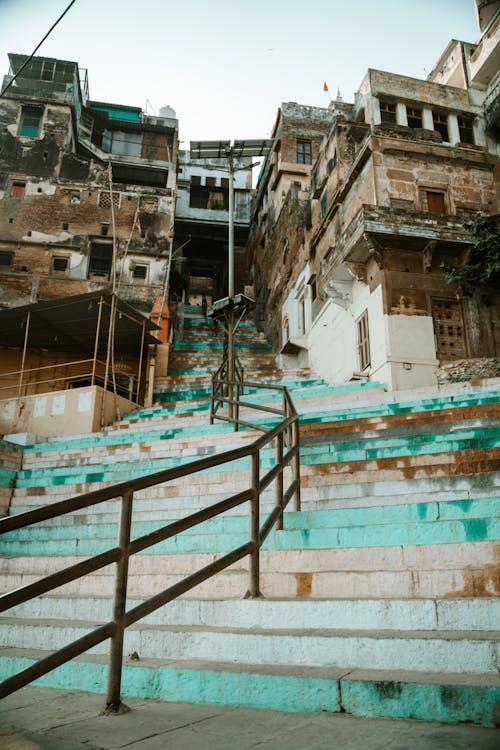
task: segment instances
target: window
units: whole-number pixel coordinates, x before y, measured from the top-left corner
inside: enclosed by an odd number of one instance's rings
[[[446,213],[445,199],[445,195],[441,192],[427,191],[426,194],[427,210],[431,212],[440,213]]]
[[[54,77],[55,69],[56,65],[55,61],[49,61],[47,60],[43,62],[41,73],[41,80],[52,81]]]
[[[444,142],[449,142],[448,121],[447,115],[444,113],[438,113],[434,112],[433,115],[434,130],[440,133]]]
[[[380,107],[381,123],[389,123],[396,124],[396,104],[393,102],[384,101],[380,100]]]
[[[453,300],[432,299],[432,312],[438,359],[445,360],[467,357],[467,354],[462,313],[461,303]]]
[[[328,198],[326,190],[322,195],[320,203],[321,213],[321,218],[324,219],[328,211]]]
[[[193,185],[201,185],[201,176],[193,175],[192,174],[190,181],[192,186]]]
[[[411,107],[407,107],[407,114],[408,126],[414,128],[422,128],[422,110],[419,108]]]
[[[132,272],[132,278],[135,283],[146,283],[147,279],[148,269],[147,265],[140,264],[136,264]]]
[[[10,251],[0,250],[0,267],[4,268],[12,266],[13,261],[14,257],[14,252]]]
[[[80,194],[75,193],[71,195],[70,202],[73,205],[79,205],[81,201]]]
[[[52,261],[51,270],[53,274],[60,275],[66,275],[69,267],[69,260],[67,257],[53,256]]]
[[[111,195],[109,191],[101,191],[99,194],[98,203],[99,207],[106,208],[111,208]],[[116,192],[112,192],[113,204],[113,208],[120,208],[120,193]]]
[[[221,188],[225,189],[229,189],[229,178],[221,178]]]
[[[15,182],[14,184],[13,182],[12,193],[12,197],[16,198],[21,199],[24,197],[25,193],[25,183],[23,182]]]
[[[101,236],[107,236],[109,232],[109,223],[102,223],[100,232]]]
[[[368,312],[366,310],[357,321],[357,344],[359,364],[360,370],[363,371],[370,366],[371,362],[370,353],[369,330],[368,325]]]
[[[301,164],[305,164],[309,165],[312,164],[312,145],[311,141],[305,141],[297,140],[297,163]]]
[[[470,144],[474,144],[473,129],[473,119],[469,117],[463,116],[457,116],[460,138],[460,142]]]
[[[206,177],[205,182],[206,186],[209,187],[215,187],[216,185],[216,178],[214,177]]]
[[[316,275],[313,275],[309,280],[308,284],[309,284],[311,292],[311,301],[313,302],[316,300],[317,296],[317,284]]]
[[[204,186],[191,185],[190,192],[190,208],[217,210],[228,210],[229,206],[229,191],[218,188],[212,188]]]
[[[26,106],[22,106],[19,127],[19,135],[24,136],[37,137],[39,136],[43,111],[41,107]]]
[[[112,257],[113,253],[111,245],[96,243],[92,243],[89,261],[88,276],[101,277],[105,279],[109,279],[112,266]]]

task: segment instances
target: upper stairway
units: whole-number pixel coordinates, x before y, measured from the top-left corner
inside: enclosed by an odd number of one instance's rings
[[[240,601],[247,588],[248,565],[246,558],[127,631],[126,653],[138,652],[141,661],[126,659],[125,693],[179,700],[236,703],[294,710],[344,710],[372,715],[403,716],[492,724],[492,706],[499,701],[498,609],[500,384],[495,381],[391,393],[381,384],[360,382],[329,386],[306,370],[280,371],[269,348],[250,325],[244,326],[239,346],[248,379],[287,385],[300,415],[302,511],[285,513],[284,531],[272,531],[261,554],[261,601]],[[10,507],[15,513],[250,442],[258,434],[250,429],[235,433],[228,423],[207,423],[211,373],[219,362],[221,347],[198,309],[185,316],[183,339],[177,342],[170,364],[172,375],[157,384],[153,406],[133,413],[100,433],[52,439],[25,448]],[[41,654],[109,617],[114,569],[110,567],[6,613],[0,620],[0,675],[5,676]],[[5,535],[1,542],[0,587],[4,592],[115,545],[118,503],[110,501],[69,516]],[[248,520],[237,509],[132,558],[129,579],[129,606],[182,578],[246,539]],[[248,460],[240,461],[134,494],[133,537],[157,527],[166,520],[179,518],[248,486]],[[44,683],[100,690],[105,667],[102,647],[44,678]],[[250,393],[247,399],[271,405],[277,397],[272,391]],[[274,450],[262,451],[261,471],[274,464]],[[263,515],[274,504],[272,487],[262,497]],[[254,411],[253,419],[270,426],[275,418]]]

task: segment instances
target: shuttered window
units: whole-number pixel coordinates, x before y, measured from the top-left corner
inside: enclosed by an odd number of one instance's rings
[[[359,363],[360,370],[362,371],[371,365],[369,334],[368,319],[368,313],[366,310],[357,321],[357,343]]]

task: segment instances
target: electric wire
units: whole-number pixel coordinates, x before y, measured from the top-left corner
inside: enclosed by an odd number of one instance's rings
[[[39,43],[25,62],[18,71],[8,83],[5,87],[0,93],[1,98],[6,92],[13,84],[17,78],[22,72],[30,62],[36,53],[43,43],[48,37],[53,30],[58,24],[74,4],[77,0],[72,0],[67,7],[51,27]]]

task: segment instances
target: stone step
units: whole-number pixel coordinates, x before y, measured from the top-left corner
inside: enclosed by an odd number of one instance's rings
[[[135,652],[144,658],[163,658],[173,660],[199,659],[209,661],[222,660],[247,664],[265,664],[318,667],[334,666],[362,669],[429,671],[463,673],[498,674],[500,663],[499,631],[425,630],[396,630],[356,629],[355,625],[348,629],[282,627],[278,629],[234,627],[230,624],[219,627],[203,625],[151,625],[141,622],[128,628],[125,633],[125,653]],[[51,619],[28,622],[22,618],[0,617],[0,641],[4,647],[39,649],[50,643],[52,648],[59,649],[69,642],[80,638],[99,625],[99,621],[57,620]],[[89,649],[89,653],[107,653],[108,647],[105,642]]]
[[[435,545],[397,545],[389,547],[368,547],[315,550],[310,549],[273,551],[263,550],[260,556],[261,569],[260,586],[262,594],[267,598],[302,597],[309,599],[373,599],[468,598],[495,597],[498,590],[498,542],[470,542]],[[213,561],[213,553],[176,554],[170,555],[139,554],[130,559],[128,596],[137,598],[152,595]],[[81,556],[42,556],[0,557],[1,587],[5,592],[31,583],[40,577],[83,560]],[[183,598],[242,599],[248,589],[248,558],[244,559],[220,574],[185,594]],[[113,596],[115,568],[111,565],[98,572],[60,587],[56,595],[87,596]]]
[[[398,544],[441,544],[478,541],[494,541],[500,539],[500,519],[497,514],[498,498],[486,498],[481,500],[390,506],[286,513],[284,531],[271,531],[262,549],[288,550],[295,549],[324,549],[391,546]],[[0,543],[0,553],[7,556],[98,554],[113,546],[116,539],[116,524],[87,525],[79,524],[77,528],[67,525],[22,529],[4,534]],[[150,550],[149,554],[165,554],[207,552],[227,552],[248,542],[248,516],[225,516],[213,519],[158,544]],[[135,523],[133,527],[133,538],[152,532],[164,523]]]
[[[362,600],[344,599],[295,599],[224,600],[176,599],[140,621],[147,625],[190,626],[194,624],[224,629],[230,622],[232,628],[280,630],[285,622],[292,622],[294,629],[350,630],[354,627],[359,633],[365,630],[394,631],[398,630],[441,631],[497,631],[500,620],[500,599],[486,598],[476,600],[458,599],[395,599],[391,600],[367,599]],[[91,620],[105,622],[112,617],[112,600],[108,597],[79,597],[43,596],[9,609],[8,618],[68,620],[85,620],[88,616]],[[127,602],[128,610],[138,606],[145,599],[132,599]]]
[[[201,662],[196,659],[178,663],[160,659],[135,659],[125,658],[121,691],[124,697],[154,698],[165,701],[221,704],[306,712],[326,711],[396,718],[411,718],[454,723],[467,721],[489,727],[494,726],[494,708],[499,699],[498,678],[492,675],[365,670],[331,667],[291,667],[247,665],[224,662]],[[75,659],[37,681],[38,685],[104,693],[107,679],[107,662],[105,656],[87,655]],[[49,654],[45,651],[30,649],[1,649],[0,654],[0,677],[5,678]]]

